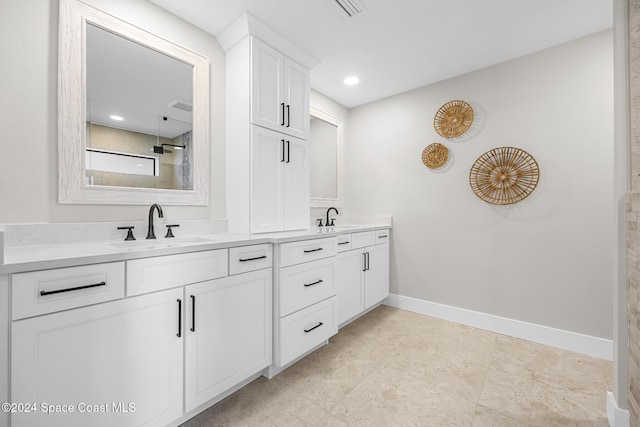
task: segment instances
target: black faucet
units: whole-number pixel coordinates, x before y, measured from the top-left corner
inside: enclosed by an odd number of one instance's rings
[[[329,215],[331,210],[335,211],[336,215],[340,214],[339,213],[338,211],[335,207],[331,207],[327,209],[326,217],[325,226],[334,226],[334,219],[330,219]]]
[[[163,218],[163,213],[162,209],[160,205],[156,203],[151,206],[149,212],[148,233],[146,237],[146,239],[156,239],[155,232],[154,234],[153,215],[154,209],[158,211],[158,216],[159,218]]]

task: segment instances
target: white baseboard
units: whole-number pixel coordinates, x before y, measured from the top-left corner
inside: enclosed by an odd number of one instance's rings
[[[618,407],[616,400],[612,392],[607,392],[607,416],[610,427],[629,427],[630,423],[629,412]]]
[[[573,332],[488,314],[446,305],[395,294],[391,294],[382,304],[438,318],[526,340],[567,350],[610,361],[613,359],[613,344],[611,340],[595,337]]]

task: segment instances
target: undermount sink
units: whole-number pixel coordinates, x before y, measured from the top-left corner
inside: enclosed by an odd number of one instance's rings
[[[318,233],[325,233],[342,232],[347,231],[353,229],[360,228],[363,226],[357,225],[340,225],[338,226],[333,226],[318,228]]]
[[[119,242],[110,244],[111,246],[122,249],[138,249],[142,248],[147,249],[156,249],[176,247],[183,246],[195,243],[200,243],[213,242],[216,240],[198,237],[179,237],[177,238],[170,238],[151,240],[140,240]]]
[[[363,226],[357,225],[336,225],[338,226],[329,227],[327,228],[332,229],[335,231],[339,231],[352,229],[356,228],[360,228]]]

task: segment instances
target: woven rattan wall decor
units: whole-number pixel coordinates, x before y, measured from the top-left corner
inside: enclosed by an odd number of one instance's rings
[[[454,100],[446,103],[439,108],[434,118],[434,128],[439,135],[445,138],[454,138],[462,135],[468,130],[472,123],[474,118],[474,113],[473,109],[467,102],[460,100]]]
[[[499,147],[482,154],[475,162],[471,168],[469,176],[470,185],[474,193],[481,199],[489,203],[499,205],[507,205],[519,202],[529,196],[537,186],[539,179],[539,167],[535,159],[526,151],[513,147]]]
[[[425,166],[431,169],[437,169],[443,166],[447,163],[449,157],[449,153],[447,147],[442,144],[438,143],[434,143],[429,145],[423,150],[422,155],[422,161]]]

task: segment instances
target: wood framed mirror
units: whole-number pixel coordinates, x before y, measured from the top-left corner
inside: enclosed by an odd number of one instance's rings
[[[160,203],[172,205],[208,205],[209,190],[209,62],[208,58],[128,23],[77,0],[60,0],[58,107],[59,204],[141,204]]]
[[[343,120],[311,106],[310,113],[311,117],[309,150],[310,186],[310,207],[342,207],[343,203]]]

